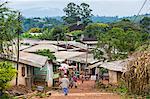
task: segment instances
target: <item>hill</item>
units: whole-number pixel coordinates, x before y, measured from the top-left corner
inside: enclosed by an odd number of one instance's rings
[[[28,31],[30,29],[34,27],[43,28],[51,28],[55,26],[63,24],[64,23],[54,18],[48,17],[43,18],[37,17],[34,18],[23,18],[22,21],[23,25],[23,29],[24,31]]]
[[[62,25],[63,24],[63,20],[62,20],[61,16],[58,16],[54,17],[48,17],[42,18],[38,17],[32,18],[25,18],[24,16],[23,21],[23,27],[24,31],[30,30],[29,29],[34,27],[43,28],[51,28],[58,25]],[[106,23],[111,23],[116,22],[125,18],[126,18],[130,20],[134,20],[136,16],[129,16],[120,18],[117,16],[112,17],[104,16],[94,16],[91,18],[93,22]],[[143,14],[145,15],[140,15],[136,18],[135,22],[139,22],[143,17],[150,17],[150,14]]]

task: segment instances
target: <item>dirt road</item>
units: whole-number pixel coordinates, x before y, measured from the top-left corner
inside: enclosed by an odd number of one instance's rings
[[[112,93],[106,93],[100,92],[94,88],[94,86],[95,82],[93,81],[86,81],[82,84],[79,80],[78,84],[78,88],[75,88],[69,89],[69,93],[68,96],[64,96],[63,93],[57,93],[51,94],[53,95],[48,98],[45,99],[120,99],[120,96]]]
[[[107,93],[101,92],[95,89],[97,88],[94,88],[95,82],[93,81],[85,81],[82,85],[81,81],[78,81],[78,87],[76,88],[69,89],[69,94],[67,96],[63,96],[65,95],[61,92],[63,91],[57,92],[58,91],[53,91],[51,92],[51,96],[46,97],[42,98],[43,99],[120,99],[120,96],[116,94],[112,93]],[[32,98],[28,98],[30,99],[42,99],[40,98],[38,96],[33,96]]]

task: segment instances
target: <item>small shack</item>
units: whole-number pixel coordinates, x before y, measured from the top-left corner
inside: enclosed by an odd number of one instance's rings
[[[125,59],[127,60],[122,60],[109,62],[105,62],[99,66],[108,70],[109,79],[109,83],[112,84],[117,84],[120,80],[122,73],[126,71],[126,67],[125,66],[128,62],[129,59]]]
[[[44,80],[50,88],[52,86],[53,82],[53,71],[52,64],[48,63],[48,57],[43,56],[30,53],[22,52],[20,50],[19,61],[18,70],[17,67],[17,58],[15,54],[12,58],[6,59],[9,61],[13,63],[15,68],[16,68],[18,72],[17,80],[17,82],[15,77],[11,82],[11,85],[23,85],[27,86],[31,88],[31,87],[34,83],[36,80],[36,79],[40,77],[40,80]],[[3,60],[4,59],[3,55],[1,55],[1,59]],[[44,74],[43,72],[44,70]]]

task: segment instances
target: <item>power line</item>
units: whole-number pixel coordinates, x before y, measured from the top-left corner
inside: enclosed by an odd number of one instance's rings
[[[133,22],[134,23],[137,18],[145,5],[147,1],[148,0],[145,0],[142,5],[140,9],[134,19]]]
[[[148,9],[146,12],[149,12],[150,10],[150,5]],[[149,4],[150,4],[150,0],[149,0]]]

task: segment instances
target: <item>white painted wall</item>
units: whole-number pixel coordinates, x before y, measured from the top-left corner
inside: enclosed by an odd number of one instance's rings
[[[18,85],[26,85],[26,83],[25,79],[27,76],[27,66],[23,64],[19,64],[18,69]],[[16,77],[14,77],[14,79],[9,83],[13,86],[16,85]],[[25,67],[25,76],[23,78],[22,73],[22,67]],[[17,65],[18,64],[13,62],[14,67],[16,68]]]
[[[47,81],[48,87],[52,87],[53,83],[53,65],[48,63],[49,62],[46,63],[47,69]]]

